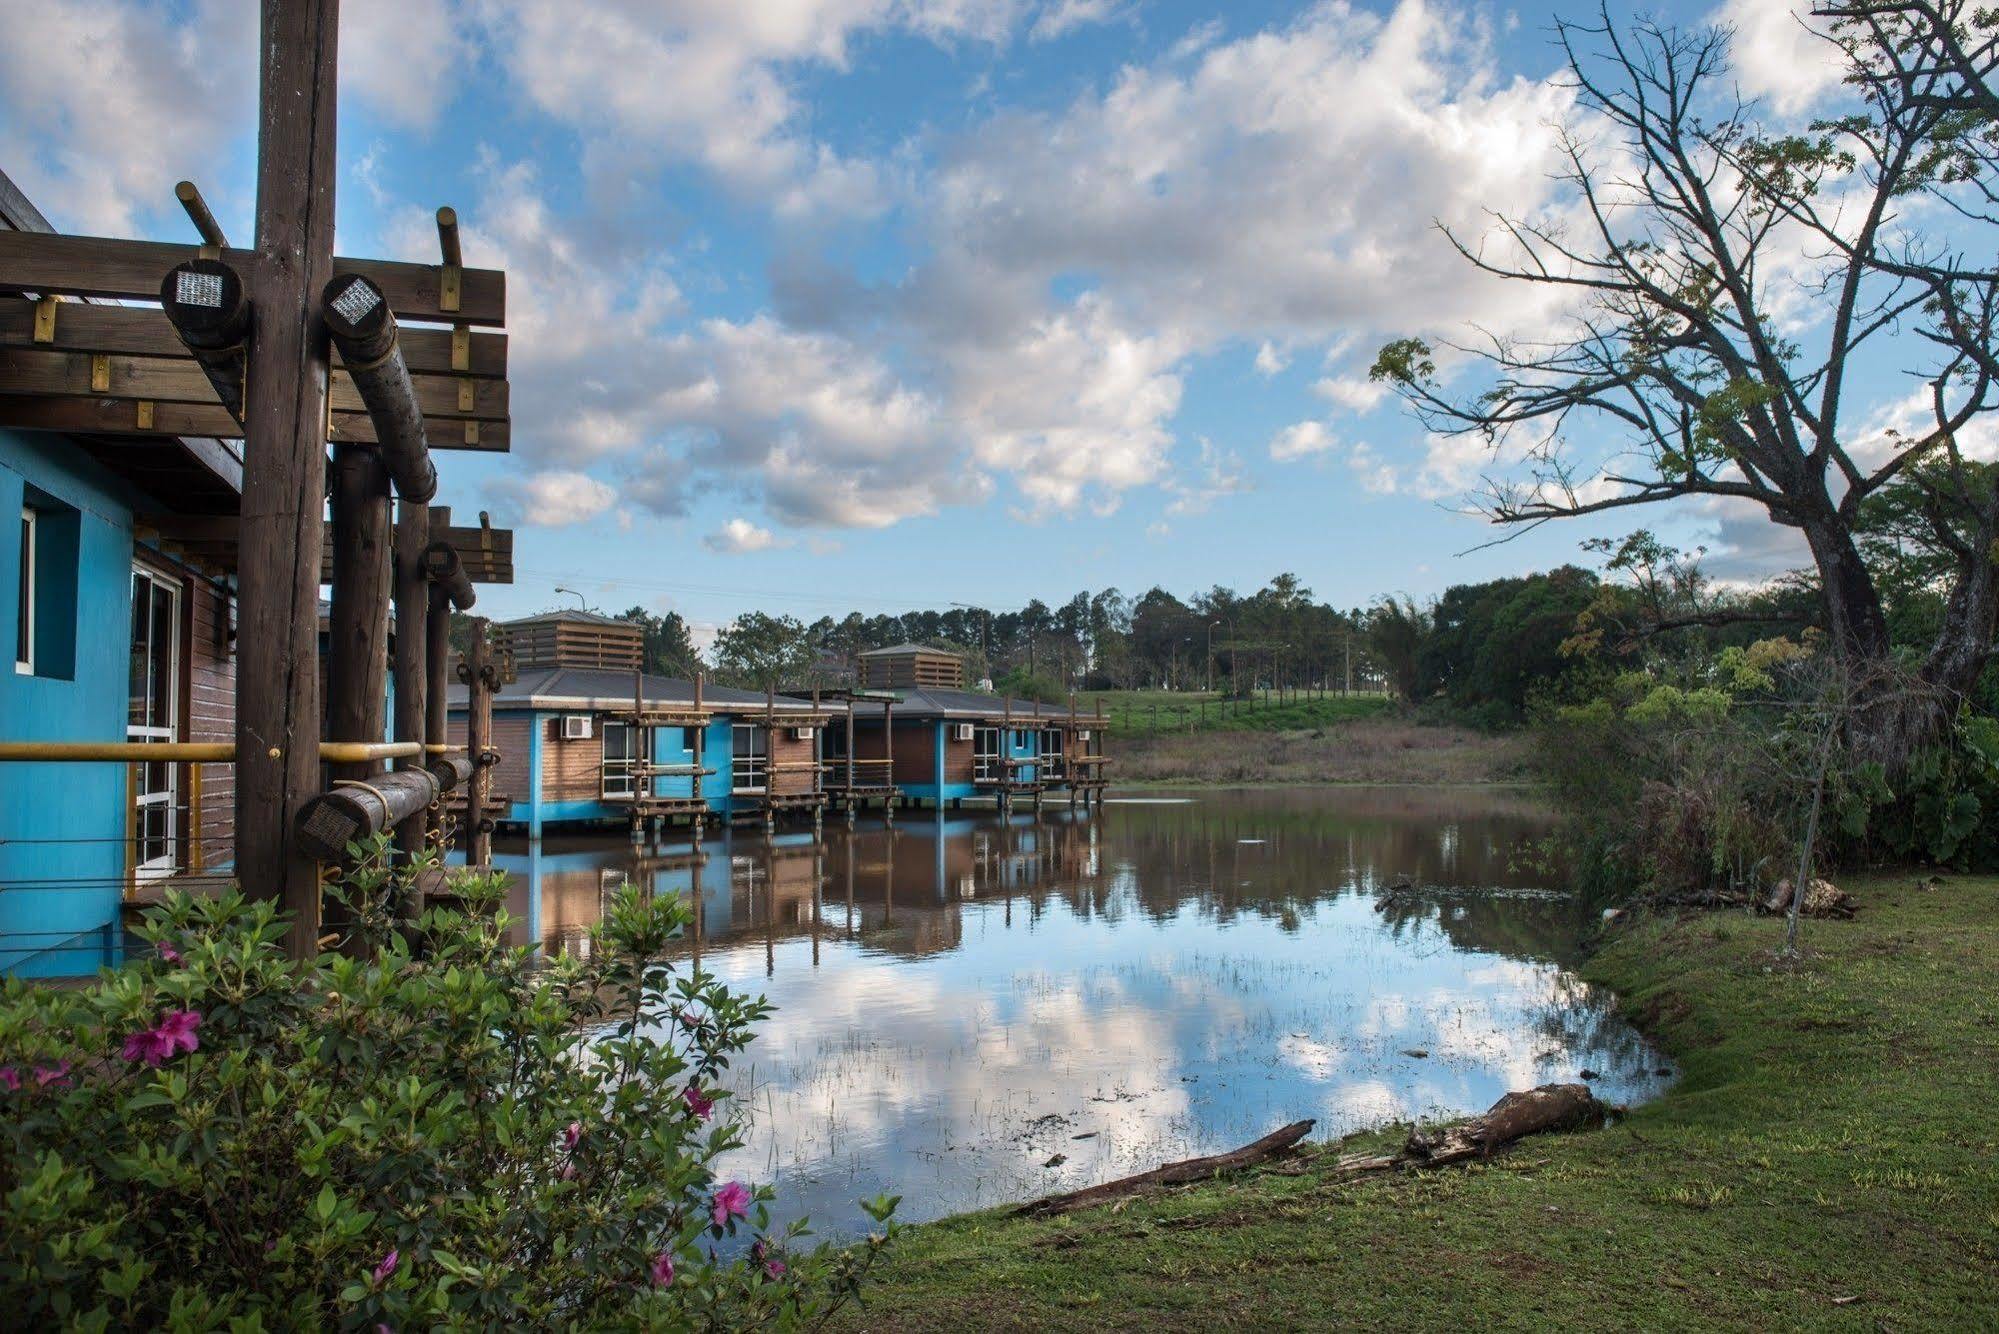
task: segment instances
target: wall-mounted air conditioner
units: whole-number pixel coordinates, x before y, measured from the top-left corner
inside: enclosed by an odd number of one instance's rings
[[[593,719],[589,714],[568,714],[561,717],[561,736],[563,740],[584,740],[592,737]]]
[[[794,740],[801,741],[811,741],[815,733],[815,728],[811,726],[799,726],[791,729],[791,735]]]
[[[952,733],[952,740],[962,742],[968,742],[975,739],[975,725],[970,723],[953,724]]]

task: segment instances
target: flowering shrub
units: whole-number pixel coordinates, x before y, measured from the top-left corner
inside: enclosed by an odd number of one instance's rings
[[[531,1327],[814,1326],[851,1298],[892,1231],[893,1197],[865,1204],[881,1227],[854,1249],[806,1248],[804,1224],[770,1228],[769,1188],[715,1179],[714,1158],[741,1143],[718,1081],[769,1008],[666,961],[689,916],[684,902],[620,890],[586,953],[541,965],[508,944],[498,880],[459,873],[450,887],[465,903],[398,919],[412,874],[389,870],[378,842],[336,892],[353,932],[345,951],[295,963],[282,953],[283,923],[270,904],[171,896],[140,931],[154,952],[84,988],[56,989],[11,979],[0,994],[0,1304],[16,1327],[330,1327],[392,1330],[446,1324]]]

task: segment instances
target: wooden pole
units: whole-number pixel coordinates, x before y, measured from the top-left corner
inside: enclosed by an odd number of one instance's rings
[[[394,539],[394,723],[397,742],[426,742],[430,672],[426,669],[428,588],[423,566],[424,552],[430,541],[429,505],[404,499],[398,503]],[[427,813],[421,812],[397,826],[397,845],[405,857],[413,857],[421,850],[428,827]]]
[[[448,742],[448,685],[450,669],[450,596],[446,586],[428,578],[426,570],[426,595],[423,631],[425,638],[424,660],[427,683],[425,694],[424,734],[427,745],[442,745]],[[444,507],[433,507],[430,516],[434,529],[447,522],[449,511]],[[427,812],[426,837],[439,832],[441,822]],[[471,718],[470,697],[468,693],[468,738]]]
[[[317,600],[322,543],[329,348],[316,297],[331,275],[335,192],[337,0],[261,0],[259,160],[251,332],[245,407],[246,448],[241,506],[239,624],[237,680],[236,872],[249,897],[278,900],[291,917],[286,946],[295,958],[317,953],[321,898],[317,867],[295,838],[294,820],[320,787],[317,749],[320,709],[317,663]]]
[[[491,785],[491,767],[486,761],[490,744],[491,696],[499,674],[490,658],[487,640],[488,620],[483,617],[472,618],[470,643],[459,673],[467,686],[467,750],[476,765],[467,798],[468,864],[479,869],[491,865],[491,837],[487,809]]]
[[[706,718],[703,708],[703,674],[697,670],[693,679],[693,698],[696,720],[692,730],[692,754],[694,769],[691,785],[691,795],[695,805],[691,821],[691,841],[696,854],[700,852],[705,811],[702,802],[703,775],[705,748]]]
[[[322,295],[322,313],[331,337],[373,423],[384,465],[394,478],[398,496],[427,502],[437,493],[438,476],[429,454],[423,414],[398,341],[398,324],[381,289],[364,276],[348,274],[328,282]]]
[[[385,730],[389,579],[390,509],[389,478],[373,448],[345,443],[335,449],[332,472],[332,586],[327,673],[327,731],[335,741],[381,741]],[[359,780],[380,772],[383,766],[376,763],[335,767],[335,777]]]

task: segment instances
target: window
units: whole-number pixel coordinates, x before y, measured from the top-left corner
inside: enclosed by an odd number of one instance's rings
[[[1031,733],[1024,729],[1014,729],[1012,739],[1012,745],[1015,751],[1028,751],[1031,743]]]
[[[1063,731],[1059,728],[1048,728],[1042,732],[1041,755],[1045,763],[1049,776],[1057,777],[1061,776],[1064,740]]]
[[[603,725],[602,795],[607,798],[621,797],[630,798],[636,795],[635,770],[637,766],[637,729],[630,723],[606,721]]]
[[[17,614],[15,670],[21,674],[34,674],[34,665],[36,571],[35,567],[37,524],[36,512],[24,506],[20,512]]]
[[[180,672],[180,589],[146,569],[135,567],[132,580],[132,624],[128,700],[128,740],[140,742],[170,742],[177,739]],[[173,873],[178,835],[179,766],[168,761],[135,764],[134,802],[135,868],[143,880]]]
[[[997,727],[981,726],[976,729],[974,737],[974,777],[976,781],[991,781],[1001,777],[1001,768],[999,760],[1000,740],[1000,731]]]
[[[769,758],[767,733],[761,725],[735,724],[732,728],[732,791],[736,793],[761,793],[767,790]]]

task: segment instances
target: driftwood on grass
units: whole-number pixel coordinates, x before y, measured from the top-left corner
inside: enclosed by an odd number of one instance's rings
[[[1601,1125],[1611,1109],[1582,1084],[1551,1084],[1505,1094],[1484,1114],[1428,1132],[1414,1129],[1398,1153],[1343,1155],[1328,1173],[1335,1178],[1352,1178],[1383,1171],[1437,1167],[1491,1156],[1495,1151],[1528,1136]],[[1271,1159],[1291,1149],[1313,1126],[1310,1120],[1298,1122],[1230,1153],[1183,1161],[1086,1189],[1030,1202],[1015,1210],[1022,1215],[1047,1216],[1118,1199],[1154,1186],[1192,1183]]]
[[[1191,1183],[1209,1178],[1219,1173],[1253,1165],[1288,1151],[1308,1134],[1316,1122],[1309,1119],[1293,1123],[1252,1143],[1226,1153],[1172,1163],[1136,1175],[1065,1194],[1048,1197],[1019,1206],[1017,1213],[1034,1216],[1047,1216],[1116,1199],[1153,1186]]]
[[[1855,915],[1856,905],[1849,894],[1826,880],[1815,878],[1810,883],[1801,910],[1805,917],[1849,919]],[[1761,906],[1765,915],[1788,912],[1795,891],[1793,879],[1787,877],[1779,881]]]

